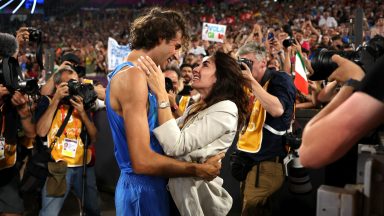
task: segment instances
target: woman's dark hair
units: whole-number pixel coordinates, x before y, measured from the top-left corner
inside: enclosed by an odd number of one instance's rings
[[[166,10],[156,7],[151,9],[135,20],[132,25],[130,30],[129,41],[131,49],[144,49],[149,50],[155,47],[159,43],[159,39],[164,39],[168,41],[175,38],[177,32],[181,32],[183,41],[183,44],[187,42],[189,38],[188,33],[186,27],[186,22],[183,16],[178,12],[171,10]]]
[[[235,103],[238,109],[238,116],[239,116],[237,129],[240,130],[244,125],[249,114],[248,106],[249,104],[249,97],[247,94],[246,89],[251,87],[249,80],[244,77],[240,68],[236,60],[229,55],[222,52],[215,52],[212,56],[216,66],[216,70],[215,74],[217,79],[210,92],[204,100],[204,102],[198,103],[194,109],[193,107],[188,115],[187,119],[191,116],[204,109],[214,104],[225,100],[229,100]]]

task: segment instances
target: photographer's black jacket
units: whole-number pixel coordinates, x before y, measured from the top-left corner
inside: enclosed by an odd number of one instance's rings
[[[267,111],[265,123],[270,126],[274,129],[278,131],[285,131],[289,128],[290,122],[293,116],[295,99],[296,93],[296,89],[293,83],[292,77],[287,74],[288,73],[269,70],[267,70],[264,76],[271,74],[271,76],[267,91],[269,93],[277,97],[281,103],[283,107],[284,111],[283,115],[277,118],[272,117]],[[277,156],[285,157],[286,153],[285,148],[283,144],[283,136],[274,134],[272,133],[264,127],[263,130],[263,135],[261,147],[260,151],[257,153],[247,153],[253,160],[258,161],[268,160]],[[265,77],[263,77],[262,82],[263,82]]]

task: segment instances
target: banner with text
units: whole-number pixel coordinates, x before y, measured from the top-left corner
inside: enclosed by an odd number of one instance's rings
[[[119,45],[117,41],[114,39],[110,37],[108,39],[108,49],[107,53],[108,57],[108,70],[114,70],[116,66],[124,62],[124,60],[131,51],[128,45]]]
[[[202,34],[202,39],[205,40],[224,43],[223,42],[225,37],[226,28],[226,25],[222,25],[209,23],[203,23]]]

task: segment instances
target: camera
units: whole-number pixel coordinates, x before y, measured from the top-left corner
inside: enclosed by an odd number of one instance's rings
[[[40,94],[40,87],[37,79],[25,79],[27,80],[19,81],[18,84],[19,88],[17,89],[21,92],[28,95],[35,96],[39,96]]]
[[[165,87],[168,94],[170,91],[173,91],[173,84],[171,79],[167,77],[165,77]]]
[[[29,41],[34,42],[41,42],[42,38],[42,31],[36,28],[30,27],[27,28],[27,29],[29,33]]]
[[[22,93],[27,94],[31,96],[39,96],[40,94],[40,88],[36,79],[21,80],[19,74],[21,74],[20,70],[19,65],[16,59],[12,57],[8,57],[10,58],[4,58],[0,64],[0,84],[1,84],[6,87],[8,91],[12,94],[17,90],[21,92]]]
[[[77,95],[82,97],[83,101],[84,109],[87,110],[92,107],[97,98],[97,94],[94,90],[94,88],[92,84],[86,83],[84,84],[77,81],[77,80],[72,79],[68,81],[68,88],[69,94],[70,95],[65,98],[64,99],[64,103],[69,104],[69,99],[73,98],[73,96]]]
[[[287,177],[288,175],[288,187],[289,191],[295,194],[306,194],[312,191],[312,186],[310,177],[307,169],[302,166],[300,162],[299,157],[298,150],[301,144],[301,138],[295,134],[291,133],[286,133],[283,138],[283,144],[288,145],[290,150],[286,156],[283,161],[284,165],[284,170]]]
[[[253,61],[245,58],[239,58],[237,61],[238,65],[240,66],[241,70],[246,70],[246,68],[241,64],[244,63],[245,63],[252,72],[253,65]]]
[[[338,66],[331,58],[333,55],[337,54],[354,62],[362,68],[365,72],[369,71],[370,67],[374,64],[376,60],[384,54],[384,37],[377,35],[369,41],[363,46],[359,46],[356,51],[339,51],[329,50],[323,49],[319,51],[317,55],[311,59],[311,65],[314,71],[313,75],[308,78],[311,80],[324,80],[328,78]]]
[[[283,40],[283,42],[282,43],[285,48],[287,48],[293,44],[296,44],[296,42],[294,38],[291,38]]]

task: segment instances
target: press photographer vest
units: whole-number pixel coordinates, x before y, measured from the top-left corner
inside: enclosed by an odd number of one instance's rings
[[[237,144],[237,148],[242,151],[250,153],[258,153],[261,148],[262,141],[263,137],[263,128],[266,117],[266,112],[264,108],[262,106],[259,100],[255,100],[253,103],[252,110],[249,121],[245,133],[241,134],[240,135],[239,140]],[[263,89],[267,91],[268,86],[269,84],[269,80],[264,84]]]
[[[188,106],[189,102],[193,99],[189,96],[183,96],[180,98],[179,105],[179,109],[183,114],[184,112]]]
[[[56,141],[52,150],[51,155],[54,160],[57,161],[63,160],[67,162],[68,167],[75,167],[82,166],[83,162],[83,158],[84,150],[83,142],[80,135],[81,134],[82,124],[79,114],[75,108],[62,134]],[[68,112],[69,106],[60,106],[55,115],[52,122],[51,127],[47,135],[48,145],[51,145],[55,139],[56,134],[63,122]],[[88,149],[87,154],[87,165],[91,159],[91,151],[92,150]],[[72,151],[67,149],[71,149],[68,145],[72,146]]]
[[[4,149],[0,149],[0,151],[3,151],[3,155],[4,154],[2,158],[0,158],[0,170],[7,168],[13,167],[15,165],[16,161],[16,145],[12,145],[6,144],[4,145]]]
[[[7,168],[13,167],[16,163],[17,151],[17,145],[19,144],[24,146],[29,149],[33,147],[34,138],[18,137],[18,128],[19,118],[17,112],[13,106],[9,107],[1,106],[0,111],[0,137],[5,138],[4,144],[0,144],[0,170]]]

